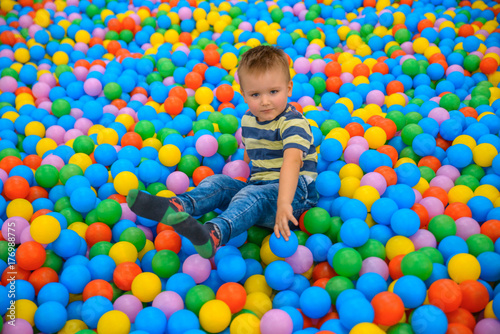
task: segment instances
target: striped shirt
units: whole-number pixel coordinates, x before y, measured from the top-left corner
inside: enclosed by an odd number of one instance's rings
[[[297,148],[303,151],[303,165],[300,170],[300,175],[310,176],[315,181],[317,174],[317,153],[313,141],[313,137],[310,125],[306,118],[291,105],[289,103],[285,110],[273,120],[269,121],[259,122],[255,116],[248,110],[242,118],[242,140],[249,156],[252,162],[252,166],[250,178],[251,181],[266,180],[275,180],[279,179],[281,166],[283,165],[283,159],[284,151],[289,148]]]

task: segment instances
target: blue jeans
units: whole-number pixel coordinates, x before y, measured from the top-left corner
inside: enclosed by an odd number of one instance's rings
[[[265,181],[243,182],[222,174],[218,174],[205,178],[194,190],[177,196],[181,202],[186,212],[194,216],[200,216],[217,209],[224,210],[220,215],[208,222],[218,225],[221,233],[221,245],[244,232],[254,225],[274,229],[279,186],[279,180]],[[298,220],[301,214],[317,204],[319,198],[314,181],[303,176],[299,176],[297,189],[292,204],[294,217]]]

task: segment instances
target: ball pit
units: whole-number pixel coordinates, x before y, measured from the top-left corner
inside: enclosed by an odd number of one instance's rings
[[[496,1],[408,0],[243,1],[145,0],[118,1],[90,0],[2,0],[0,6],[0,265],[0,330],[4,333],[189,333],[434,333],[498,333],[500,329],[500,241],[500,138],[500,6]],[[237,69],[241,55],[250,48],[263,44],[277,45],[287,53],[294,90],[289,100],[310,122],[318,155],[318,205],[303,214],[299,225],[287,242],[263,228],[253,227],[218,250],[213,260],[201,259],[190,242],[163,224],[134,215],[125,202],[129,189],[138,189],[166,198],[192,190],[207,176],[221,173],[246,182],[252,167],[244,161],[240,122],[248,107],[243,101]],[[217,210],[196,219],[204,223],[219,214]]]

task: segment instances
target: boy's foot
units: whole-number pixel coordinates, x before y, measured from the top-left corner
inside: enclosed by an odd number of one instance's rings
[[[178,212],[183,211],[182,204],[175,198],[168,198],[150,195],[137,189],[133,189],[129,191],[126,199],[128,205],[133,212],[140,216],[151,220],[158,221],[162,220],[166,215]]]
[[[214,224],[201,225],[198,221],[188,214],[184,212],[177,212],[179,213],[168,214],[161,222],[173,227],[176,232],[190,240],[198,253],[201,256],[208,259],[214,256],[216,250],[220,243],[220,234],[216,229]]]

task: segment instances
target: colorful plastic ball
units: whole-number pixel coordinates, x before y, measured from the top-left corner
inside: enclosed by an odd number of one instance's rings
[[[232,320],[230,327],[230,334],[242,333],[255,334],[261,333],[260,326],[260,319],[256,315],[249,313],[241,313]]]
[[[363,220],[366,219],[367,215],[367,209],[364,203],[357,199],[350,199],[343,205],[340,211],[340,216],[342,220],[343,221],[347,221],[347,220],[355,218]]]
[[[461,168],[468,166],[473,160],[473,153],[471,149],[467,146],[463,144],[456,144],[449,147],[446,152],[448,157],[449,161],[454,167]]]
[[[319,233],[325,233],[329,229],[330,225],[330,217],[329,213],[324,209],[319,207],[310,208],[306,213],[304,217],[304,225],[307,231],[312,234]]]
[[[335,254],[333,258],[333,264],[332,266],[337,273],[342,276],[347,277],[351,277],[359,273],[361,269],[362,265],[362,259],[360,254],[353,248],[346,247],[338,250]]]
[[[380,198],[372,204],[371,213],[372,217],[377,223],[385,225],[390,225],[392,215],[398,210],[398,206],[395,201],[389,198]]]
[[[404,236],[409,237],[415,234],[419,229],[421,224],[420,219],[418,215],[415,211],[408,209],[402,209],[395,211],[391,218],[391,224],[390,222],[391,227],[396,234]]]
[[[97,326],[97,330],[101,333],[106,334],[114,333],[119,334],[125,334],[130,332],[130,320],[126,314],[117,310],[113,310],[106,313],[100,318]]]
[[[338,174],[333,171],[324,171],[318,174],[316,181],[316,188],[319,194],[327,197],[334,196],[339,191],[341,183]]]
[[[205,285],[197,285],[188,290],[185,299],[185,308],[197,314],[198,314],[200,310],[204,303],[210,300],[215,299],[215,294],[211,288]]]
[[[155,297],[153,301],[152,306],[157,308],[163,311],[168,320],[173,313],[184,308],[184,302],[180,296],[176,292],[170,291],[163,291]]]
[[[369,228],[365,221],[357,218],[352,218],[345,221],[342,225],[340,229],[340,237],[343,243],[350,247],[359,247],[365,244],[369,237]]]
[[[381,325],[388,326],[392,326],[398,323],[402,318],[404,314],[404,305],[401,299],[398,295],[388,291],[378,293],[371,301],[371,304],[375,312],[374,323]]]
[[[287,312],[279,309],[274,309],[265,313],[262,318],[260,323],[260,327],[261,333],[265,334],[269,334],[273,333],[280,334],[291,333],[293,330],[293,322],[291,318]]]
[[[64,306],[57,302],[50,301],[43,304],[38,307],[35,313],[34,321],[37,328],[44,332],[51,333],[61,330],[64,326],[67,320],[67,312]]]
[[[91,188],[80,187],[71,193],[70,197],[70,201],[72,208],[81,213],[86,213],[90,211],[95,208],[96,196],[94,192]]]
[[[311,269],[314,260],[312,252],[305,246],[299,245],[296,252],[291,256],[286,258],[285,261],[292,267],[294,274],[302,274],[306,272]]]
[[[155,307],[146,307],[137,314],[135,321],[135,330],[141,330],[148,333],[164,333],[167,328],[167,320],[162,311]],[[177,332],[172,331],[173,334]]]
[[[185,173],[178,171],[176,171],[168,175],[166,183],[168,189],[175,193],[175,194],[179,194],[183,193],[188,189],[189,185],[189,178]]]
[[[229,306],[222,301],[216,299],[209,301],[202,306],[200,310],[199,317],[200,324],[203,329],[210,333],[218,333],[222,331],[228,327],[230,323],[231,319],[231,312]]]
[[[188,257],[182,264],[182,272],[190,275],[194,279],[197,284],[204,282],[210,276],[211,266],[210,261],[201,257],[201,256],[197,254],[193,254]]]
[[[288,289],[292,285],[294,277],[294,273],[293,269],[291,265],[284,261],[273,261],[266,267],[265,274],[266,281],[269,286],[275,290],[279,291]]]
[[[58,220],[51,216],[47,215],[43,215],[36,218],[31,222],[30,229],[30,233],[33,239],[38,242],[42,244],[48,244],[56,240],[59,235],[61,231],[61,226]]]
[[[329,310],[331,305],[331,301],[330,297],[328,293],[325,289],[318,287],[309,287],[303,291],[300,297],[300,307],[303,313],[307,316],[313,319],[317,319],[322,317],[327,314]]]
[[[131,189],[137,189],[139,185],[139,183],[138,179],[136,175],[132,173],[127,171],[122,171],[124,172],[119,173],[114,179],[113,183],[116,191],[120,194],[126,196]]]
[[[217,268],[217,272],[220,278],[225,282],[238,282],[244,277],[246,269],[246,265],[244,260],[241,256],[237,255],[229,255],[222,257],[218,263]]]
[[[110,199],[104,199],[97,205],[96,210],[98,221],[106,224],[111,226],[120,220],[122,213],[122,209],[120,205],[117,201]]]
[[[196,149],[199,154],[204,157],[210,157],[217,153],[218,149],[218,142],[216,138],[214,136],[210,135],[201,135],[196,142]]]
[[[419,278],[415,276],[408,275],[399,278],[394,285],[393,292],[400,297],[404,304],[405,308],[415,308],[420,306],[424,303],[426,296],[426,291],[427,289],[424,282]]]
[[[85,324],[91,328],[97,328],[98,323],[100,318],[106,313],[113,310],[113,306],[111,302],[106,298],[102,296],[95,296],[88,299],[83,303],[82,308],[82,319],[85,323]]]
[[[24,243],[23,243],[17,248],[16,255],[17,264],[22,268],[26,270],[36,270],[44,264],[46,257],[45,249],[42,245],[34,241],[29,241]]]
[[[448,326],[448,321],[445,313],[437,307],[433,305],[424,305],[419,307],[412,313],[411,320],[411,325],[414,332],[420,334],[431,334],[429,333],[443,334],[447,332]]]
[[[269,241],[269,244],[272,252],[279,257],[283,257],[284,258],[292,256],[297,250],[298,244],[298,239],[295,233],[291,233],[287,242],[283,237],[277,238],[275,234],[272,234]]]
[[[161,292],[161,288],[162,286],[160,278],[156,275],[152,273],[145,272],[141,273],[135,277],[132,283],[131,290],[134,296],[143,302],[149,302],[153,301],[156,296]]]
[[[473,255],[461,253],[454,256],[449,260],[448,265],[448,272],[450,276],[455,282],[460,283],[466,280],[476,280],[480,277],[481,267],[479,262]]]

